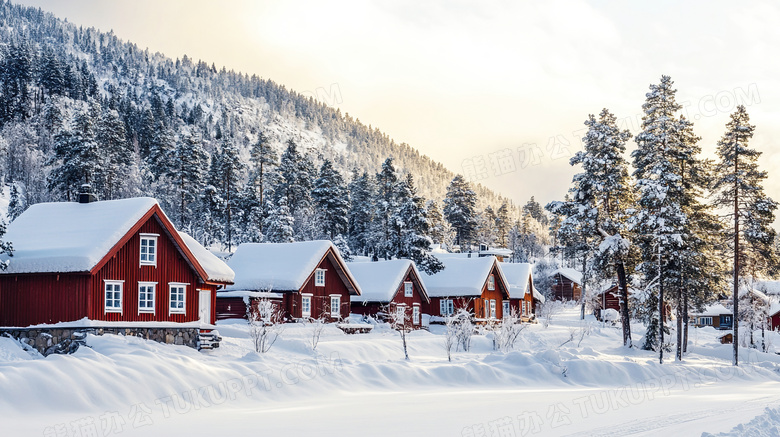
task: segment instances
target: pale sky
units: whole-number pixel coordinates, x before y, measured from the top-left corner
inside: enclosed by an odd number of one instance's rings
[[[780,3],[717,1],[676,2],[576,1],[435,1],[381,0],[342,1],[290,0],[275,2],[252,0],[221,1],[81,0],[23,0],[22,4],[38,6],[78,25],[93,26],[173,58],[184,55],[273,80],[299,92],[309,93],[441,162],[522,204],[533,194],[542,203],[563,198],[574,172],[567,158],[581,147],[579,140],[587,115],[607,107],[635,133],[648,84],[657,83],[663,73],[671,76],[706,151],[712,154],[730,114],[740,102],[745,104],[757,129],[752,145],[765,153],[760,163],[769,172],[768,193],[780,202],[780,117],[780,59]],[[494,168],[499,156],[503,165]]]

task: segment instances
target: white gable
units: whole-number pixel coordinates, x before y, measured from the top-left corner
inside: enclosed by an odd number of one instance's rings
[[[420,274],[417,270],[413,261],[405,259],[397,259],[395,260],[373,262],[355,262],[347,263],[349,269],[353,276],[360,285],[361,289],[361,296],[351,296],[351,302],[389,302],[400,287],[410,266],[413,269],[419,278]]]
[[[422,279],[425,283],[430,297],[460,296],[477,296],[482,294],[482,289],[493,266],[498,264],[495,256],[465,258],[457,256],[451,256],[435,254],[445,266],[444,270],[432,275],[422,273]],[[497,269],[499,275],[503,278],[503,274],[499,265]]]
[[[321,261],[328,249],[333,248],[335,255],[340,258],[338,250],[330,241],[324,240],[289,243],[244,243],[239,246],[228,262],[228,266],[235,272],[234,285],[228,286],[225,290],[282,291],[299,290]],[[360,294],[359,286],[350,273],[349,269],[345,267],[345,271],[357,288],[356,293]]]
[[[180,236],[197,261],[205,271],[208,276],[208,281],[223,282],[233,282],[235,274],[231,268],[223,261],[213,254],[189,235],[183,232],[179,232]]]
[[[6,273],[42,273],[89,272],[133,226],[158,202],[154,199],[143,197],[128,199],[101,201],[83,204],[72,202],[42,203],[33,205],[9,225],[4,240],[12,243],[14,250],[13,256],[9,258],[5,253],[1,259],[10,261]]]
[[[574,269],[570,268],[559,268],[551,273],[550,276],[555,276],[559,274],[567,278],[580,286],[582,283],[582,273]]]

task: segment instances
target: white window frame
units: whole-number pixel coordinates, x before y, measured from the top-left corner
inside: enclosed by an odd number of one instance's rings
[[[485,319],[489,318],[489,300],[487,299],[483,299],[483,314]]]
[[[713,323],[713,318],[710,316],[706,316],[708,317],[700,317],[699,320],[699,324],[702,325],[712,325]]]
[[[520,313],[524,316],[527,315],[527,301],[523,300],[522,301],[522,313]]]
[[[157,260],[159,256],[159,249],[158,240],[159,234],[142,233],[139,234],[140,238],[139,249],[139,262],[141,266],[147,265],[150,266],[157,266]],[[150,256],[148,249],[150,247],[147,243],[146,248],[146,254],[144,248],[144,241],[153,241],[153,252],[151,255],[151,261]],[[144,260],[144,256],[148,257]]]
[[[404,325],[405,325],[406,309],[406,305],[397,305],[396,308],[396,320],[397,324]]]
[[[190,285],[187,283],[180,283],[172,282],[168,283],[169,289],[169,296],[168,303],[169,314],[186,314],[187,296],[187,287]],[[173,297],[174,289],[179,289],[179,288],[183,289],[181,303],[183,308],[173,308]]]
[[[124,280],[104,280],[104,288],[103,292],[104,302],[104,313],[123,313],[123,304]],[[119,285],[118,295],[118,299],[115,295],[110,299],[108,299],[107,293],[110,293],[107,289],[108,285],[115,286]],[[110,308],[108,304],[109,300],[113,302],[118,300],[118,307],[112,305]],[[115,293],[118,291],[112,289],[110,292]]]
[[[315,270],[315,283],[314,285],[318,287],[324,287],[325,285],[325,275],[326,269],[319,269],[319,268]]]
[[[156,290],[157,282],[142,282],[138,281],[138,314],[147,313],[156,314]],[[148,297],[145,301],[147,304],[150,299],[148,299],[149,292],[148,287],[151,287],[151,307],[146,307],[142,308],[141,304],[142,302],[141,295],[142,293],[141,288],[143,287],[147,287],[147,289],[144,293]]]
[[[413,325],[419,325],[420,323],[420,316],[421,314],[419,305],[413,305],[412,310]]]
[[[488,290],[495,290],[495,276],[492,274],[490,274],[488,280]]]
[[[497,308],[496,301],[495,299],[491,299],[490,302],[490,318],[494,318],[494,320],[497,316]]]
[[[441,299],[440,302],[440,315],[443,316],[449,316],[453,314],[454,314],[454,303],[452,299]]]
[[[413,285],[411,281],[405,281],[404,284],[404,297],[413,297]]]
[[[502,315],[504,318],[510,316],[511,314],[511,301],[509,300],[503,300],[502,303]]]
[[[341,318],[341,295],[330,295],[330,316],[333,318]],[[336,312],[334,312],[334,305],[335,303]]]
[[[312,301],[312,294],[302,294],[301,303],[301,317],[311,317]]]

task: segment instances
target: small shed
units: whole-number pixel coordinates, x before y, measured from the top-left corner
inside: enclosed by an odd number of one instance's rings
[[[559,268],[551,273],[549,277],[553,278],[552,287],[552,295],[554,300],[569,301],[579,301],[581,297],[582,285],[582,273],[572,268]]]

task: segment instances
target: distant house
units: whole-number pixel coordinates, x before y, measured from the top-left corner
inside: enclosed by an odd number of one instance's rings
[[[582,285],[582,273],[572,268],[561,268],[552,272],[549,277],[553,278],[552,287],[552,295],[554,300],[571,301],[579,301],[581,297]]]
[[[388,261],[368,262],[357,262],[347,263],[350,271],[361,288],[361,295],[351,296],[351,308],[353,313],[372,316],[381,318],[384,311],[396,311],[403,310],[411,320],[411,325],[415,328],[422,327],[422,306],[430,303],[427,291],[414,262],[406,259],[397,259]]]
[[[156,200],[149,198],[97,201],[90,195],[81,195],[82,203],[66,202],[35,204],[9,225],[4,239],[13,243],[13,257],[4,256],[3,260],[9,263],[7,270],[0,273],[0,326],[24,327],[29,325],[90,320],[84,324],[94,327],[111,322],[113,326],[144,326],[143,322],[168,323],[157,327],[175,327],[184,324],[213,328],[216,290],[233,282],[233,271],[188,235],[179,233],[160,208]]]
[[[602,289],[599,293],[597,293],[592,302],[597,312],[597,316],[600,318],[600,312],[609,309],[614,310],[620,313],[620,300],[621,300],[619,288],[617,284],[610,284]],[[629,286],[628,291],[629,297],[634,293],[634,289]]]
[[[307,241],[292,243],[245,243],[240,245],[227,263],[235,272],[235,283],[217,294],[217,319],[246,318],[247,306],[265,297],[277,303],[288,320],[324,318],[330,322],[348,318],[350,311],[350,296],[360,296],[361,290],[335,246],[329,241]]]
[[[733,311],[718,303],[705,307],[703,311],[691,313],[689,320],[697,327],[703,327],[710,326],[719,329],[732,329],[733,321]]]
[[[509,261],[513,253],[512,250],[505,248],[490,247],[484,244],[479,245],[478,257],[494,256],[501,262]]]
[[[509,285],[510,293],[510,300],[503,303],[503,313],[507,314],[510,309],[515,309],[520,314],[522,319],[529,320],[535,317],[537,305],[545,302],[545,297],[534,287],[532,274],[533,266],[528,263],[500,263],[500,267]]]
[[[452,257],[437,255],[444,265],[445,269],[433,275],[422,274],[422,279],[426,286],[431,303],[423,306],[423,311],[434,316],[447,316],[453,314],[457,309],[462,308],[472,312],[476,321],[500,320],[503,316],[504,301],[510,300],[509,285],[501,269],[497,260],[494,256],[472,258]]]

